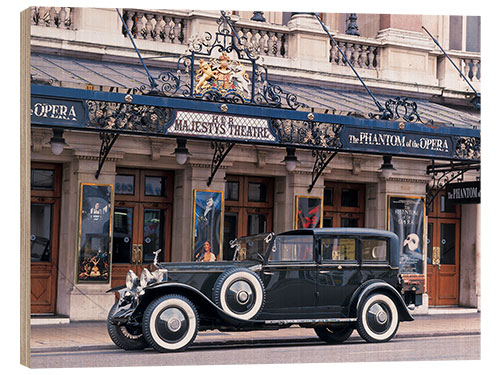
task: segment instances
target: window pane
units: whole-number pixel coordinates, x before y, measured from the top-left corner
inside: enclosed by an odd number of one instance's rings
[[[355,189],[354,189],[342,189],[341,192],[341,206],[346,207],[360,207],[359,190]]]
[[[226,200],[233,201],[238,201],[239,199],[239,183],[237,182],[231,181],[227,181],[225,185]]]
[[[237,238],[238,213],[224,213],[224,233],[223,256],[223,260],[232,260],[234,253],[235,248],[231,248],[229,242]]]
[[[359,219],[357,218],[341,218],[341,227],[359,227]]]
[[[124,208],[115,208],[114,212],[113,221],[114,228],[113,233],[113,263],[131,263],[132,238],[133,218],[133,208]]]
[[[164,196],[165,194],[165,177],[147,176],[145,178],[145,195],[150,196]]]
[[[116,194],[127,195],[134,195],[135,185],[135,179],[134,175],[117,175],[115,181],[115,190]]]
[[[31,188],[38,190],[54,190],[54,170],[31,169]]]
[[[337,238],[326,238],[321,240],[321,251],[323,260],[332,260],[336,261],[341,260],[347,260],[351,261],[356,259],[355,258],[356,238],[341,238],[335,237]]]
[[[164,211],[157,209],[144,209],[144,216],[143,239],[143,263],[152,263],[154,259],[154,254],[152,253],[162,248],[162,253],[163,255],[165,250],[164,245],[164,232],[163,234]]]
[[[433,250],[433,223],[428,223],[427,238],[427,264],[432,264]]]
[[[248,201],[253,202],[267,202],[267,185],[264,183],[256,183],[250,182],[248,185]]]
[[[329,228],[333,226],[333,218],[329,217],[325,217],[323,220],[323,227],[325,228]]]
[[[457,208],[457,204],[450,202],[447,205],[445,195],[441,195],[440,200],[440,208],[441,212],[452,213],[456,213]]]
[[[333,206],[333,199],[334,189],[330,187],[326,187],[324,190],[324,205],[327,206]]]
[[[462,16],[450,16],[450,23],[449,44],[449,48],[453,50],[462,50],[462,37],[463,33]]]
[[[258,234],[266,232],[267,222],[267,217],[266,215],[258,214],[248,214],[247,217],[247,235],[251,235]]]
[[[441,242],[440,247],[441,251],[440,258],[440,263],[442,264],[455,265],[455,236],[456,224],[441,224]]]
[[[362,261],[387,261],[387,241],[383,240],[373,239],[361,239],[362,253]]]
[[[466,50],[472,52],[480,52],[480,16],[467,16],[466,19],[467,26],[466,31]]]
[[[277,236],[274,247],[269,260],[276,261],[313,261],[313,236]]]
[[[51,232],[52,208],[50,204],[42,204],[32,203],[31,206],[31,261],[34,262],[43,261],[47,262],[51,260]]]

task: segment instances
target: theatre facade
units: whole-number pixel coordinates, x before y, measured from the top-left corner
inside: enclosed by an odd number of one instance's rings
[[[464,306],[480,308],[480,77],[480,51],[454,50],[456,18],[448,16],[408,16],[405,24],[397,16],[208,11],[60,8],[31,8],[30,116],[31,120],[30,203],[31,309],[32,318],[49,315],[64,317],[72,321],[105,319],[116,295],[105,290],[123,284],[129,268],[138,274],[158,256],[163,262],[232,260],[231,240],[242,235],[315,227],[366,227],[395,231],[400,237],[401,271],[415,288],[422,288],[422,305],[415,312],[425,314],[433,306]],[[479,20],[463,17],[464,33],[480,33],[471,26]],[[421,28],[438,34],[445,54]]]

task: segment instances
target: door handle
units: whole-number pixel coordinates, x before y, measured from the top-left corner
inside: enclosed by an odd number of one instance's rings
[[[134,244],[132,246],[131,260],[131,264],[134,265],[136,264],[137,258],[137,246],[138,245]]]
[[[437,265],[440,269],[440,248],[439,246],[437,247],[433,247],[432,250],[432,263],[433,265]]]
[[[142,265],[143,261],[143,245],[141,244],[137,244],[137,263],[138,265]]]

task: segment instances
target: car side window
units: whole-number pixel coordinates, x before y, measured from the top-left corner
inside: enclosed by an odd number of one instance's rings
[[[278,236],[275,241],[274,246],[271,252],[269,260],[274,262],[279,261],[314,261],[314,243],[313,236],[299,236],[287,235],[285,236]]]
[[[356,261],[356,238],[348,237],[329,237],[327,238],[321,238],[321,252],[323,261]]]
[[[388,260],[387,240],[383,239],[362,239],[361,241],[362,257],[362,261],[366,261],[381,262]]]

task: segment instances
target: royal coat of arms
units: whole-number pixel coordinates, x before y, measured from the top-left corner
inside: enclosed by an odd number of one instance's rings
[[[199,64],[199,68],[196,72],[194,94],[197,97],[203,97],[209,95],[230,99],[240,98],[244,102],[249,102],[251,99],[251,84],[249,76],[244,67],[240,62],[231,60],[225,51],[222,53],[218,59],[212,58],[208,61],[200,59]]]

